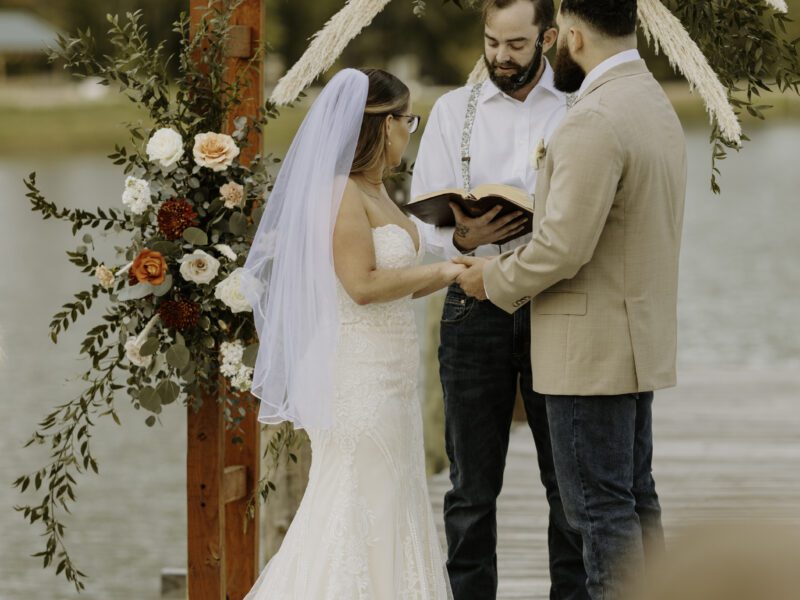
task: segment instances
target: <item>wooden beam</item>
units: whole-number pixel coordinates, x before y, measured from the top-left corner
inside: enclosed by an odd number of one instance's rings
[[[226,585],[228,600],[243,600],[257,578],[259,569],[260,498],[256,501],[254,515],[247,516],[247,506],[260,478],[260,424],[257,420],[258,400],[249,394],[241,394],[239,398],[240,405],[246,409],[246,413],[238,428],[227,432],[225,440],[225,466],[243,468],[245,481],[245,494],[225,505]],[[233,27],[228,48],[228,71],[231,77],[239,70],[246,68],[251,58],[256,55],[263,39],[264,5],[263,0],[243,0],[231,19]],[[233,120],[240,116],[255,118],[263,103],[263,60],[259,60],[256,68],[249,71],[246,83],[241,91],[243,102],[229,118],[227,127],[229,131],[233,129]],[[262,136],[252,131],[240,154],[240,160],[245,164],[262,151]],[[240,438],[239,443],[233,443],[236,437]]]
[[[191,405],[188,407],[187,488],[188,520],[188,592],[190,600],[225,600],[225,506],[221,501],[221,496],[223,477],[224,417],[216,398],[212,396],[203,397],[203,403],[197,413]]]
[[[246,393],[238,400],[246,409],[246,416],[235,430],[226,430],[222,403],[215,397],[205,397],[199,412],[195,413],[190,406],[188,416],[187,494],[188,508],[188,596],[190,600],[242,600],[255,581],[258,571],[259,510],[257,503],[254,520],[250,521],[245,510],[259,478],[260,452],[260,428],[257,419],[257,401]],[[229,78],[234,77],[235,71],[246,67],[262,40],[263,0],[244,0],[232,17],[233,33],[227,49]],[[231,132],[233,120],[239,116],[255,117],[263,101],[261,61],[256,68],[251,70],[242,91],[243,101],[234,115],[229,115],[225,130]],[[261,151],[261,136],[254,131],[243,146],[239,159],[245,164]],[[208,0],[189,0],[192,32],[208,7]],[[234,443],[234,437],[241,438],[241,443]]]

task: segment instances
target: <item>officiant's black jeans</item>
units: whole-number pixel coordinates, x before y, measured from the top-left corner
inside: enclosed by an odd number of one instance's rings
[[[582,533],[585,564],[588,576],[588,589],[592,600],[618,600],[623,597],[623,586],[643,568],[646,559],[663,551],[664,545],[660,506],[651,469],[653,449],[652,420],[653,392],[612,396],[547,396],[547,407],[557,478],[568,521]]]
[[[495,600],[498,582],[496,548],[497,541],[496,500],[501,490],[518,380],[536,448],[540,475],[549,505],[548,545],[551,580],[551,600],[582,600],[588,598],[580,535],[567,522],[559,495],[550,441],[545,398],[532,390],[529,309],[524,307],[511,316],[487,301],[480,302],[468,296],[455,284],[448,291],[442,317],[439,356],[445,406],[446,447],[451,464],[450,473],[452,488],[445,496],[444,509],[448,549],[448,570],[455,600]]]

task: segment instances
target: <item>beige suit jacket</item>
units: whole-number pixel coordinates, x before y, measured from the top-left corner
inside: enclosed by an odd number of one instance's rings
[[[676,385],[677,307],[678,268],[686,182],[685,138],[679,121],[667,97],[642,60],[615,66],[592,84],[570,110],[550,142],[536,188],[532,242],[491,262],[485,270],[485,289],[492,302],[511,314],[532,299],[531,322],[533,388],[543,394],[588,396],[633,393]]]

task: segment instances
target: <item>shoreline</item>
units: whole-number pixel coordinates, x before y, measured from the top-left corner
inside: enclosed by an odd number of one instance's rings
[[[29,157],[45,152],[55,154],[92,154],[110,152],[114,145],[128,143],[124,122],[147,121],[146,114],[136,110],[124,95],[98,85],[85,82],[75,83],[68,80],[32,80],[7,81],[0,90],[0,157]],[[690,91],[688,84],[682,81],[669,81],[662,84],[686,129],[703,128],[710,130],[710,122],[701,99]],[[763,122],[745,113],[741,118],[745,128],[751,130],[800,119],[800,97],[789,92],[782,94],[771,94],[762,96],[763,104],[775,107],[766,111],[767,120]],[[281,108],[281,117],[270,123],[265,136],[266,151],[282,155],[288,148],[291,139],[305,114],[308,104],[307,100],[294,108]],[[416,110],[426,118],[436,98],[453,88],[412,84],[417,99]],[[308,97],[314,97],[316,89],[311,89]]]

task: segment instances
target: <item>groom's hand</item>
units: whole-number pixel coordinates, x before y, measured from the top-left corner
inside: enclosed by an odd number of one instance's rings
[[[484,270],[489,261],[483,258],[463,257],[453,259],[453,262],[469,267],[458,277],[457,281],[466,294],[480,300],[486,300],[487,296],[485,290],[483,274]]]
[[[453,243],[460,252],[470,252],[483,245],[491,244],[523,230],[528,219],[521,210],[496,219],[503,206],[496,206],[483,215],[476,218],[471,218],[462,210],[458,204],[451,202],[450,206],[455,216],[456,225],[453,237]]]

